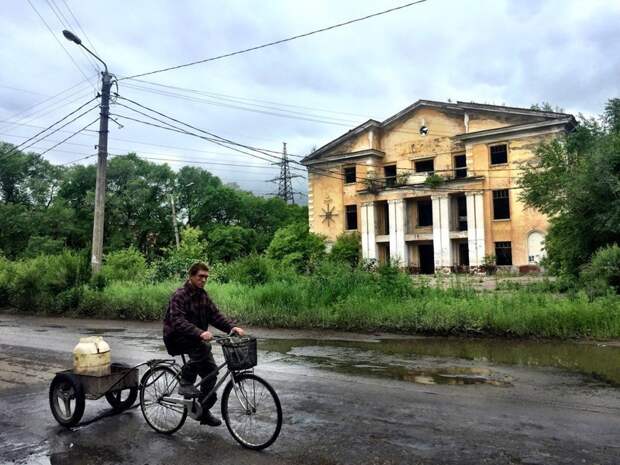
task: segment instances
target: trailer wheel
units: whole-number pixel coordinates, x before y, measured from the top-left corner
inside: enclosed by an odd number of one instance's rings
[[[66,427],[70,427],[76,425],[82,417],[85,407],[85,397],[83,387],[79,379],[72,374],[64,373],[58,373],[51,382],[49,393],[49,398],[50,408],[54,417],[59,424]]]

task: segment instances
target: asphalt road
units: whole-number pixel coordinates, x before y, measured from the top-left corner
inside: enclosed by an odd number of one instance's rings
[[[139,408],[68,430],[57,425],[48,407],[48,386],[55,372],[71,367],[71,352],[80,335],[102,333],[111,346],[113,360],[137,364],[149,359],[165,357],[159,324],[130,322],[52,319],[0,314],[0,464],[188,464],[192,463],[241,464],[559,464],[620,464],[620,388],[585,381],[580,375],[556,369],[490,365],[478,368],[498,373],[505,384],[422,384],[415,380],[403,381],[381,376],[347,375],[317,364],[297,360],[295,354],[260,351],[258,373],[270,381],[280,396],[284,412],[284,425],[278,441],[263,453],[243,449],[232,439],[225,427],[211,428],[188,419],[184,427],[171,437],[157,434],[145,423]],[[327,339],[380,340],[380,336],[316,332],[266,331],[256,329],[252,332],[265,339],[323,340]],[[105,400],[87,401],[84,422],[110,410]],[[427,359],[426,365],[460,364],[458,360]]]

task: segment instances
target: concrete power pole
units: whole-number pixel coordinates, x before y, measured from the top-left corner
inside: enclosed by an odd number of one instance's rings
[[[63,34],[66,39],[80,46],[91,55],[104,65],[104,70],[101,74],[102,78],[101,101],[100,109],[97,175],[96,182],[94,221],[93,225],[92,248],[91,265],[93,273],[99,272],[102,264],[103,241],[105,212],[106,179],[107,161],[108,131],[109,107],[112,77],[105,62],[83,44],[80,38],[70,31],[63,29]]]
[[[95,198],[95,204],[92,243],[92,253],[91,262],[92,272],[96,273],[100,271],[102,263],[104,229],[105,215],[105,203],[107,168],[108,129],[109,111],[109,106],[111,86],[111,76],[107,71],[107,67],[102,73],[101,108],[99,126],[98,159]]]

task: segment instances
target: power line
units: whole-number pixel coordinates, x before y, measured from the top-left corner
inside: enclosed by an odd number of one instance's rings
[[[66,0],[62,0],[66,8],[75,22],[77,26],[88,43],[95,53],[96,55],[100,55],[93,43],[88,36],[86,32],[82,27],[79,21],[75,15],[74,14],[67,1]]]
[[[60,8],[56,4],[54,0],[45,0],[52,12],[58,20],[62,28],[68,30],[72,29],[72,27]],[[99,72],[99,68],[95,60],[86,52],[83,49],[82,52],[88,56],[88,61],[94,68],[97,73]]]
[[[65,52],[70,59],[78,70],[84,77],[87,80],[89,80],[88,76],[84,72],[78,64],[73,57],[64,46],[62,43],[56,36],[52,29],[30,0],[27,0],[31,7],[32,8],[56,41]],[[92,85],[96,89],[96,85]]]
[[[85,97],[84,90],[76,91],[65,96],[55,102],[50,102],[63,94],[77,87],[81,87],[85,83],[89,82],[83,79],[81,82],[55,95],[25,109],[11,115],[9,119],[1,120],[0,123],[8,123],[2,128],[5,130],[20,125],[25,125],[22,122],[33,120],[35,117],[41,117],[46,115],[65,105],[68,105],[84,98]],[[68,102],[65,101],[79,94],[78,97]],[[42,105],[44,106],[36,110],[33,109]],[[24,114],[17,120],[12,119]],[[48,105],[43,105],[49,103]]]
[[[131,79],[182,68],[233,56],[280,44],[330,30],[348,25],[368,19],[386,14],[425,2],[427,0],[418,0],[406,4],[354,19],[305,33],[282,39],[256,46],[233,52],[188,63],[147,72],[119,78],[119,80]]]
[[[7,156],[7,157],[15,153],[16,151],[23,147],[23,150],[37,143],[55,133],[69,124],[83,116],[87,113],[97,107],[95,106],[90,108],[85,112],[79,115],[59,128],[48,134],[42,138],[25,147],[23,146],[37,137],[46,132],[69,117],[73,115],[79,111],[94,100],[97,98],[93,98],[59,120],[55,122],[51,125],[16,146],[9,152],[3,155]]]
[[[361,118],[368,119],[367,115],[339,111],[314,107],[310,107],[271,101],[250,98],[206,91],[164,84],[152,81],[137,79],[130,79],[133,81],[170,89],[173,89],[189,93],[204,95],[215,98],[221,98],[226,100],[237,101],[255,102],[257,103],[281,106],[329,113],[360,117]]]
[[[40,157],[41,156],[57,147],[76,135],[80,133],[86,129],[99,120],[99,116],[97,118],[82,128],[75,132],[71,135],[61,141],[44,151],[39,153]]]

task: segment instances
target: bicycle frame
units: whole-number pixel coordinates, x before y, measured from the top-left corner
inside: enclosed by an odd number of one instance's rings
[[[175,405],[181,405],[187,407],[189,416],[194,419],[198,419],[201,417],[203,409],[203,404],[214,395],[221,385],[225,382],[229,375],[233,375],[231,378],[234,386],[235,394],[238,398],[237,387],[235,380],[236,373],[226,369],[225,375],[221,378],[207,395],[200,401],[197,398],[185,399],[169,396],[164,396],[161,400],[163,403]],[[195,387],[198,388],[202,387],[202,384],[215,377],[221,372],[228,363],[224,362],[213,372],[199,381],[195,383]],[[180,381],[180,369],[173,380]],[[175,359],[170,365],[178,365]],[[166,391],[168,391],[168,385]]]

